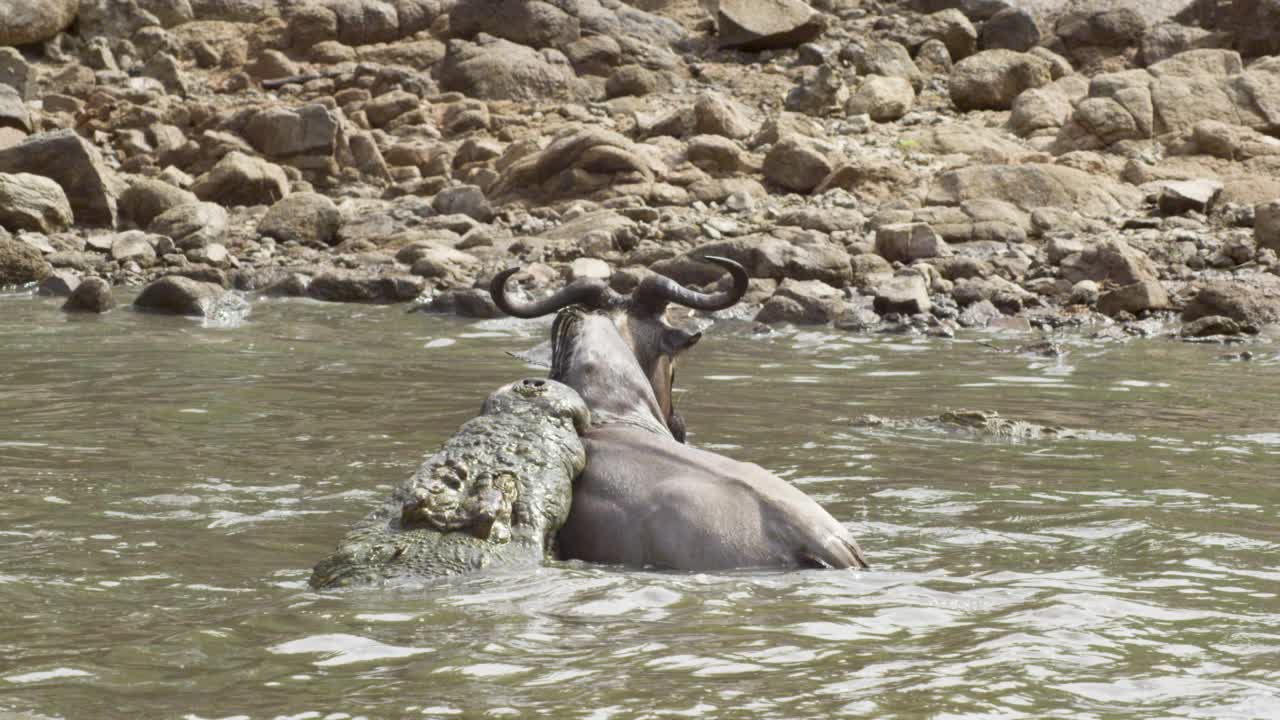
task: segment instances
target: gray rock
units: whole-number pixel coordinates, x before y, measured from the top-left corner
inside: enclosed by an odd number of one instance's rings
[[[913,88],[919,89],[923,83],[923,76],[904,46],[894,41],[871,38],[846,45],[840,52],[841,59],[853,65],[858,75],[862,76],[873,75],[904,78],[911,82]]]
[[[163,313],[194,316],[203,316],[216,299],[226,292],[222,286],[213,283],[203,282],[180,276],[170,275],[159,278],[146,286],[134,301],[134,306],[146,310]]]
[[[0,286],[19,285],[40,281],[52,271],[49,263],[45,261],[40,252],[26,243],[9,237],[0,233]]]
[[[289,181],[282,168],[265,160],[249,156],[237,151],[232,151],[225,156],[208,172],[200,176],[193,185],[192,190],[199,199],[227,206],[248,206],[272,204],[289,194]]]
[[[1167,294],[1160,282],[1154,279],[1149,279],[1120,287],[1103,293],[1098,297],[1097,304],[1098,311],[1110,316],[1114,316],[1124,312],[1136,315],[1144,311],[1168,308],[1169,303]]]
[[[114,227],[117,220],[117,198],[124,188],[117,176],[104,163],[102,157],[96,148],[70,130],[59,130],[35,135],[13,146],[0,149],[0,173],[31,173],[48,177],[60,185],[70,204],[77,225]]]
[[[1090,280],[1100,283],[1107,282],[1122,286],[1157,280],[1156,265],[1144,254],[1120,238],[1101,240],[1085,247],[1083,251],[1066,256],[1061,262],[1061,277],[1074,284],[1082,280]]]
[[[448,51],[440,70],[440,81],[442,89],[461,92],[469,97],[488,100],[510,100],[524,102],[547,100],[572,100],[590,97],[590,86],[577,78],[567,58],[553,51],[539,52],[531,48],[482,34],[475,43],[452,39],[448,44]]]
[[[476,288],[464,288],[444,291],[434,296],[428,308],[432,312],[456,315],[463,317],[484,319],[501,317],[505,316],[496,306],[487,290]]]
[[[389,303],[409,301],[417,297],[425,286],[423,279],[409,275],[384,276],[362,271],[332,270],[313,277],[308,289],[308,296],[314,299],[335,302],[358,302]]]
[[[80,282],[60,309],[67,312],[79,312],[104,313],[115,307],[117,303],[112,293],[109,283],[100,277],[89,277]]]
[[[747,109],[737,102],[717,92],[709,91],[699,94],[694,103],[694,132],[699,134],[718,135],[734,139],[742,139],[751,135],[754,129],[753,124],[749,119]]]
[[[775,143],[766,156],[763,165],[763,173],[767,180],[787,190],[804,193],[811,191],[833,170],[832,165],[826,156],[814,142],[800,136],[790,135]]]
[[[1113,217],[1140,204],[1142,195],[1136,188],[1066,166],[1039,164],[1017,165],[979,165],[945,172],[937,177],[927,195],[926,202],[931,205],[957,205],[966,200],[985,199],[1003,200],[1027,212],[1039,207],[1055,207],[1072,210],[1089,217]]]
[[[909,264],[915,260],[950,255],[950,248],[940,235],[927,223],[915,223],[891,224],[879,227],[876,231],[875,249],[878,254],[891,262],[896,261]]]
[[[1214,315],[1224,316],[1240,322],[1261,326],[1280,321],[1280,298],[1270,296],[1259,288],[1239,283],[1222,281],[1210,283],[1202,287],[1184,309],[1182,316],[1183,321],[1187,322]]]
[[[983,24],[979,37],[979,44],[984,50],[1003,49],[1018,52],[1026,52],[1038,45],[1041,39],[1041,33],[1034,17],[1026,8],[1007,7],[994,15]]]
[[[787,110],[815,116],[824,116],[841,109],[849,99],[849,92],[842,73],[838,68],[828,65],[820,65],[803,70],[796,84],[785,97],[784,104]]]
[[[1097,282],[1088,279],[1076,282],[1072,287],[1069,299],[1070,304],[1091,306],[1097,303],[1100,296],[1100,288]]]
[[[750,169],[750,163],[744,152],[736,142],[726,137],[715,135],[697,135],[687,141],[686,156],[691,164],[713,175],[726,174],[735,174]]]
[[[914,63],[924,75],[949,75],[953,67],[953,61],[946,47],[940,40],[930,39],[920,46],[914,59]]]
[[[1201,317],[1186,324],[1180,329],[1179,336],[1186,338],[1198,338],[1241,335],[1249,330],[1257,331],[1254,327],[1240,323],[1230,318],[1217,315],[1210,315]]]
[[[561,49],[581,37],[581,22],[575,13],[565,11],[570,8],[576,9],[578,5],[543,2],[539,0],[497,0],[493,2],[457,2],[449,13],[449,31],[455,37],[470,39],[482,32],[533,48],[555,47]]]
[[[75,19],[79,5],[79,0],[5,0],[0,5],[0,46],[12,46],[36,44],[52,38],[72,24]]]
[[[376,97],[366,104],[363,108],[371,126],[377,128],[382,128],[401,115],[419,108],[421,102],[418,96],[403,90],[392,90]]]
[[[442,215],[461,214],[468,216],[480,222],[486,223],[492,220],[495,213],[480,187],[472,185],[463,185],[443,189],[432,198],[432,208]]]
[[[33,129],[28,111],[24,101],[19,92],[6,84],[0,84],[0,129],[9,129],[19,138],[23,137]],[[0,134],[0,141],[4,140],[4,134]],[[4,144],[0,144],[0,148],[4,147]]]
[[[26,173],[10,174],[0,173],[0,226],[12,231],[29,230],[47,234],[63,231],[71,225],[73,220],[71,207],[61,187],[49,178]]]
[[[889,122],[900,119],[911,109],[915,99],[915,94],[910,82],[906,78],[894,77],[870,76],[865,78],[846,104],[846,113],[850,115],[867,114],[876,122]]]
[[[873,288],[893,276],[893,266],[880,255],[871,252],[852,256],[850,260],[851,270],[851,285],[862,289]]]
[[[153,221],[147,229],[152,233],[169,237],[180,250],[187,250],[205,246],[209,244],[221,242],[226,233],[228,225],[228,216],[226,210],[216,204],[205,202],[196,202],[176,206],[159,215]]]
[[[110,252],[111,258],[121,264],[132,261],[143,267],[148,267],[155,263],[157,257],[153,243],[152,237],[141,231],[131,230],[116,235],[113,239]]]
[[[1258,248],[1268,248],[1280,254],[1280,200],[1275,200],[1259,204],[1254,207],[1255,218],[1254,229],[1254,238]]]
[[[845,302],[843,293],[836,288],[817,280],[800,281],[787,279],[780,284],[774,295],[765,302],[755,318],[757,322],[771,323],[788,322],[796,324],[823,324],[831,322],[844,314]]]
[[[928,291],[925,281],[918,273],[913,273],[896,276],[882,283],[875,288],[874,307],[875,311],[880,314],[896,313],[908,315],[928,312],[931,307]]]
[[[1203,213],[1210,212],[1215,201],[1225,187],[1219,181],[1207,179],[1193,179],[1195,180],[1173,181],[1166,184],[1158,197],[1158,207],[1163,215],[1180,215],[1192,211]]]
[[[334,154],[340,129],[340,123],[334,112],[323,105],[317,103],[295,108],[272,107],[260,110],[251,117],[245,126],[244,135],[254,148],[271,158],[286,159],[302,156],[317,156],[328,157]]]
[[[142,75],[158,80],[168,93],[185,96],[190,94],[191,89],[190,82],[186,74],[181,68],[176,58],[166,52],[161,52],[152,56],[142,68]]]
[[[1083,99],[1088,94],[1089,84],[1087,79],[1079,76],[1068,76],[1043,87],[1030,89],[1018,95],[1012,103],[1009,124],[1014,133],[1022,137],[1056,131],[1064,125],[1072,115],[1075,103]]]
[[[258,234],[284,242],[293,241],[308,245],[328,246],[336,243],[338,230],[341,224],[341,213],[331,199],[320,194],[308,192],[300,192],[291,194],[275,203],[258,224]]]
[[[478,272],[480,264],[478,259],[466,252],[433,244],[426,244],[415,248],[413,253],[404,253],[410,246],[397,253],[397,260],[410,265],[412,274],[425,278],[439,278],[457,282],[470,282]]]
[[[33,100],[37,89],[36,84],[37,77],[35,68],[27,62],[20,52],[16,48],[8,47],[0,47],[0,86],[8,86],[14,90],[19,100]],[[0,113],[0,123],[3,123],[4,114]],[[31,129],[28,123],[27,132]]]
[[[957,108],[963,111],[986,109],[1009,110],[1015,98],[1024,91],[1049,84],[1052,80],[1049,62],[1033,55],[998,49],[980,52],[956,63],[951,72],[949,85],[950,97]]]
[[[146,178],[135,178],[130,181],[129,186],[120,197],[118,204],[121,215],[140,227],[148,227],[156,217],[177,206],[199,202],[193,193],[158,179]]]
[[[1149,28],[1141,37],[1139,58],[1142,64],[1149,66],[1188,50],[1203,48],[1217,48],[1230,46],[1229,35],[1175,22],[1163,22]]]
[[[920,19],[919,31],[923,36],[941,41],[947,49],[949,58],[958,61],[973,54],[977,50],[979,34],[970,20],[961,12],[955,9],[947,9],[926,15]]]
[[[81,276],[74,272],[60,269],[53,271],[40,282],[37,288],[37,296],[64,297],[70,296],[81,282]]]
[[[659,78],[655,73],[639,65],[631,64],[616,68],[608,77],[605,86],[605,93],[607,98],[614,98],[628,96],[643,96],[656,92],[659,88]]]
[[[722,240],[704,244],[683,255],[654,263],[651,267],[654,271],[686,284],[705,285],[719,280],[724,274],[724,270],[700,259],[707,255],[725,257],[740,263],[752,278],[808,280],[819,280],[836,287],[847,284],[852,274],[849,254],[844,248],[823,238],[806,233],[795,233],[786,238],[769,235],[752,235]]]
[[[801,0],[719,0],[716,17],[718,45],[723,48],[731,48],[754,52],[771,49],[792,48],[817,38],[824,28],[821,16]]]

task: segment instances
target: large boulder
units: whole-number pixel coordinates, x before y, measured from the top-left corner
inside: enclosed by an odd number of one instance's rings
[[[35,135],[18,144],[0,150],[0,173],[30,173],[50,178],[61,186],[70,204],[76,223],[80,225],[114,227],[117,221],[117,198],[124,188],[123,184],[105,164],[101,155],[95,147],[69,129]]]
[[[1049,62],[1035,55],[994,48],[978,53],[956,63],[951,72],[949,89],[952,102],[962,111],[985,109],[1010,110],[1015,98],[1024,91],[1049,84],[1052,79]]]
[[[985,50],[1002,49],[1018,52],[1026,52],[1038,45],[1041,39],[1041,33],[1033,14],[1024,8],[1008,7],[998,12],[983,24],[978,40],[980,47]]]
[[[923,82],[923,75],[912,59],[906,47],[896,41],[872,38],[852,42],[840,50],[840,58],[853,66],[859,76],[876,75],[888,77],[898,77],[907,79],[915,89],[921,89]]]
[[[75,20],[80,0],[3,0],[0,4],[0,46],[12,46],[36,44],[52,38],[65,29]]]
[[[824,28],[821,16],[801,0],[719,0],[716,16],[718,45],[723,48],[733,48],[751,52],[794,47],[817,38]]]
[[[1224,316],[1240,322],[1258,325],[1280,322],[1280,293],[1275,292],[1267,293],[1260,289],[1243,284],[1222,281],[1210,283],[1202,287],[1184,309],[1182,316],[1183,321],[1190,321],[1209,316]]]
[[[824,324],[832,321],[844,314],[846,302],[842,291],[825,283],[815,280],[800,281],[788,279],[781,282],[774,295],[765,302],[756,316],[755,321],[768,323],[789,322],[797,324]]]
[[[173,208],[181,205],[198,202],[198,198],[189,191],[158,179],[150,178],[136,178],[131,180],[128,188],[121,196],[118,203],[121,215],[140,227],[148,227],[156,217]]]
[[[226,210],[217,204],[199,201],[175,206],[155,217],[148,227],[150,232],[169,237],[179,250],[192,250],[220,243],[226,234],[228,223],[228,215]]]
[[[335,302],[360,302],[389,303],[409,301],[417,297],[425,286],[424,279],[410,275],[385,276],[363,271],[333,270],[314,277],[308,287],[308,296],[314,299]]]
[[[591,96],[590,85],[578,79],[568,60],[563,54],[553,50],[540,51],[502,39],[482,34],[474,42],[451,40],[440,70],[440,81],[443,89],[460,92],[470,97],[487,100],[510,100],[520,102],[581,99]]]
[[[823,149],[818,144],[798,135],[790,135],[775,143],[764,159],[763,172],[766,179],[770,182],[789,191],[804,193],[810,192],[823,181],[834,168]]]
[[[1073,210],[1089,217],[1112,217],[1141,203],[1142,195],[1136,188],[1065,166],[1041,164],[1018,165],[979,165],[941,173],[928,192],[927,205],[957,205],[966,200],[985,199],[1003,200],[1027,212],[1039,207],[1054,207]]]
[[[258,234],[284,242],[292,241],[308,245],[320,245],[325,246],[334,244],[341,221],[341,215],[335,204],[327,197],[316,193],[303,192],[290,194],[273,205],[259,223]]]
[[[112,294],[110,285],[104,279],[97,277],[89,277],[80,282],[64,304],[61,309],[67,312],[79,312],[104,313],[116,306],[116,302]]]
[[[271,158],[284,159],[302,156],[332,156],[335,150],[340,126],[339,120],[333,111],[317,102],[294,109],[279,107],[266,108],[254,114],[246,124],[244,135],[255,149]]]
[[[225,155],[211,170],[198,178],[191,188],[196,196],[203,200],[227,206],[251,206],[273,203],[289,194],[289,181],[282,168],[265,160],[247,155],[236,150]]]
[[[887,260],[910,263],[918,259],[932,258],[951,254],[950,250],[945,240],[928,224],[921,222],[883,225],[876,230],[875,251]]]
[[[892,277],[875,288],[873,306],[876,312],[882,315],[892,313],[911,315],[928,312],[931,308],[928,288],[923,277],[916,272]]]
[[[491,2],[464,1],[455,3],[449,15],[449,31],[455,37],[470,39],[483,32],[522,45],[536,48],[551,47],[563,49],[581,36],[581,24],[578,17],[565,11],[562,7],[576,7],[576,4],[554,4],[537,0],[498,0]]]
[[[915,100],[915,94],[911,84],[907,79],[899,77],[870,76],[863,80],[846,105],[847,115],[867,114],[875,122],[890,122],[901,118],[910,110]]]
[[[25,173],[13,174],[0,173],[0,226],[13,231],[30,230],[47,234],[60,232],[68,228],[73,220],[71,207],[61,187],[49,178]]]
[[[1250,57],[1280,54],[1280,34],[1275,31],[1280,25],[1280,0],[1234,0],[1230,2],[1196,2],[1185,12],[1206,14],[1207,24],[1229,35],[1234,41],[1233,45],[1245,56]]]
[[[109,252],[111,259],[119,263],[133,262],[142,267],[149,267],[155,263],[157,256],[155,249],[157,236],[151,236],[144,232],[136,230],[131,230],[112,236]]]
[[[618,184],[652,183],[656,174],[650,160],[640,153],[637,145],[618,133],[598,128],[579,128],[571,127],[560,133],[545,149],[519,157],[504,168],[498,179],[490,188],[489,196],[493,198],[512,196],[551,198],[565,196],[582,197]]]
[[[8,237],[0,232],[0,286],[17,285],[40,281],[50,273],[52,269],[49,263],[44,260],[40,252],[27,243]]]
[[[223,287],[215,283],[203,282],[181,276],[172,275],[159,278],[146,286],[134,301],[134,306],[146,310],[162,313],[196,316],[203,316],[215,300],[226,292]]]
[[[1072,284],[1085,280],[1122,286],[1157,281],[1156,267],[1149,257],[1123,240],[1116,238],[1102,240],[1088,245],[1081,250],[1067,255],[1060,260],[1061,276]]]
[[[706,256],[725,257],[741,264],[751,277],[778,280],[818,280],[839,288],[848,283],[852,276],[850,256],[845,248],[817,234],[804,232],[785,232],[778,230],[779,235],[753,235],[717,241],[701,245],[685,254],[653,264],[652,270],[686,284],[703,285],[717,281],[724,273],[719,267],[701,259]]]

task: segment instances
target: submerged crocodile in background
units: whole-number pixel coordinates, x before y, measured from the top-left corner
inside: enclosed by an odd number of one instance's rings
[[[556,535],[568,517],[572,496],[572,482],[586,464],[585,452],[578,435],[590,422],[587,407],[575,391],[555,381],[528,378],[502,387],[486,399],[479,416],[466,422],[435,454],[426,459],[412,478],[400,484],[383,505],[362,520],[340,541],[337,550],[315,566],[309,584],[320,589],[406,578],[427,578],[458,574],[488,567],[538,564],[554,555]]]
[[[984,436],[1007,440],[1073,439],[1086,437],[1089,433],[1056,426],[1048,426],[1004,417],[994,411],[961,409],[947,411],[937,416],[903,419],[889,418],[873,415],[865,415],[853,418],[852,425],[864,427],[879,427],[902,430],[929,430],[962,431]]]

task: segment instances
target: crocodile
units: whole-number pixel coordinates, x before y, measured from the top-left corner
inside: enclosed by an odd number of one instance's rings
[[[341,539],[336,550],[314,567],[309,585],[321,589],[456,575],[486,568],[535,565],[555,556],[557,533],[567,520],[572,499],[572,483],[586,465],[586,455],[578,434],[590,426],[589,410],[576,391],[556,381],[528,378],[500,387],[484,401],[480,415],[464,423],[439,451],[425,459],[413,476],[396,487],[388,500],[363,519]]]
[[[995,411],[962,409],[945,411],[939,415],[919,418],[898,419],[866,414],[853,419],[853,424],[858,426],[908,430],[937,429],[948,431],[961,431],[1006,440],[1017,441],[1051,439],[1068,439],[1084,437],[1081,432],[1058,426],[1048,426],[1035,423],[1007,418]]]

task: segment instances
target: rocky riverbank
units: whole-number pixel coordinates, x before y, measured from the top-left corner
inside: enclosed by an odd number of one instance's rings
[[[598,0],[12,0],[0,17],[0,287],[35,283],[41,293],[72,296],[67,309],[106,311],[113,286],[148,284],[137,305],[198,315],[225,292],[301,295],[327,301],[412,303],[433,311],[479,316],[497,314],[484,288],[496,271],[520,263],[514,283],[534,294],[577,277],[605,278],[624,291],[655,270],[699,287],[724,281],[703,254],[735,258],[753,277],[748,314],[763,323],[831,323],[854,331],[896,325],[938,334],[993,322],[1058,325],[1179,315],[1185,336],[1244,334],[1280,318],[1280,35],[1280,0],[1033,2],[1018,0],[818,0],[722,0],[717,3]]]

